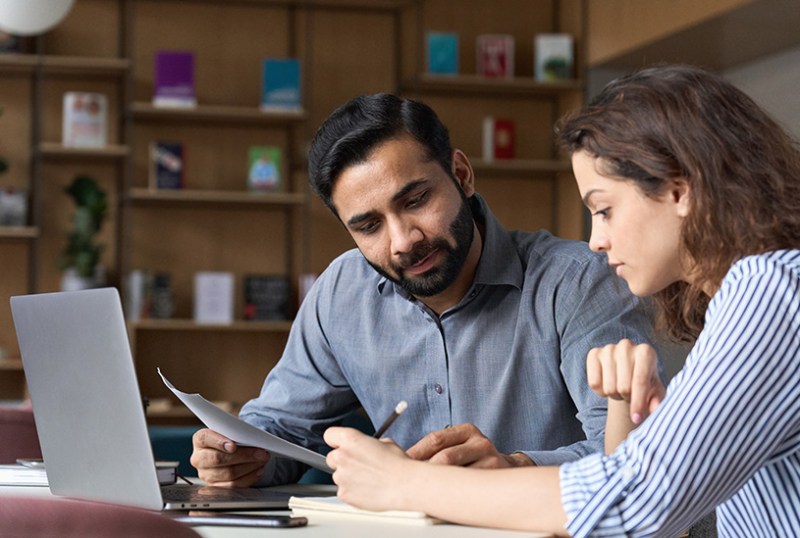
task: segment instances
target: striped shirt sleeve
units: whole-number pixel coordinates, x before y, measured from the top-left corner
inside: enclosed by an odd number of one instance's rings
[[[737,493],[746,484],[798,442],[800,435],[800,384],[797,377],[800,364],[800,251],[788,251],[744,258],[732,267],[708,308],[705,327],[682,370],[671,383],[660,407],[610,456],[597,455],[560,467],[562,502],[569,518],[567,529],[575,536],[628,536],[675,535]],[[781,503],[781,480],[776,478],[774,502]],[[758,517],[759,510],[746,508],[742,517]]]

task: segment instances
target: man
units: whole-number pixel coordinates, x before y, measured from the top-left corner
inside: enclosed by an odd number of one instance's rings
[[[358,248],[337,257],[320,277],[300,308],[281,360],[268,376],[260,396],[243,406],[241,419],[320,453],[326,449],[321,433],[361,405],[377,427],[403,399],[409,408],[391,427],[387,434],[414,458],[447,464],[487,467],[557,464],[603,449],[606,404],[588,387],[584,365],[589,349],[627,338],[645,342],[650,327],[638,301],[619,285],[601,256],[592,254],[584,243],[560,240],[543,231],[528,233],[505,231],[475,190],[473,169],[463,151],[451,148],[447,129],[427,105],[387,94],[357,97],[334,112],[319,129],[309,151],[309,174],[312,187],[348,230]],[[215,432],[203,429],[195,435],[192,462],[206,482],[217,485],[242,486],[296,482],[305,468],[297,462],[271,458],[264,450],[238,446]]]

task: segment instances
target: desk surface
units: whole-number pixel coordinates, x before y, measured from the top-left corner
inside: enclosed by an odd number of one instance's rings
[[[327,517],[323,516],[309,516],[309,526],[289,529],[279,529],[282,538],[350,538],[364,536],[378,536],[382,538],[405,538],[411,535],[418,537],[455,538],[547,538],[552,535],[544,533],[511,531],[444,524],[428,526],[420,526],[397,523],[384,523]],[[263,538],[271,530],[260,528],[244,528],[209,526],[196,526],[195,531],[205,538]],[[51,496],[50,490],[46,487],[0,486],[0,496]],[[307,495],[315,495],[319,490],[319,486],[309,486],[297,485],[298,493],[302,494],[303,488],[308,489]],[[271,511],[264,514],[288,514],[288,511]]]

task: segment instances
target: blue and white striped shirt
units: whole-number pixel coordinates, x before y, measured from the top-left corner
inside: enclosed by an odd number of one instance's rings
[[[594,455],[560,467],[562,501],[569,520],[567,528],[574,536],[674,536],[716,507],[719,535],[757,537],[800,536],[800,250],[786,250],[744,258],[733,265],[709,304],[704,328],[682,371],[674,378],[660,407],[610,456]]]

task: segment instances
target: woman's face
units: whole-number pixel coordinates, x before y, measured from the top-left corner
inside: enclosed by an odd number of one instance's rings
[[[606,253],[608,262],[627,283],[632,293],[638,296],[652,295],[677,281],[688,280],[681,259],[680,239],[683,220],[688,215],[689,185],[683,180],[673,180],[659,197],[648,197],[630,180],[605,176],[598,172],[598,159],[585,151],[577,151],[572,158],[573,169],[583,201],[592,214],[592,230],[589,244],[593,251]]]

